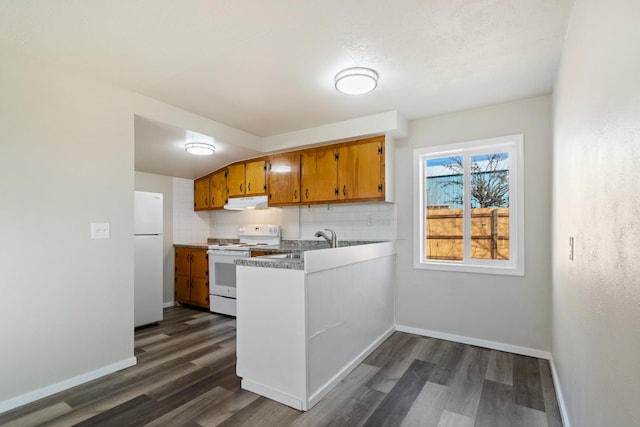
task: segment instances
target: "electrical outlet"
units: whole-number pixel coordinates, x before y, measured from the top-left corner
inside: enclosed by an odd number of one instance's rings
[[[367,224],[368,226],[372,226],[373,224],[373,218],[370,214],[367,218]]]
[[[573,261],[574,257],[574,237],[569,237],[569,260],[572,261]]]
[[[110,228],[109,223],[91,223],[91,239],[105,239],[110,238]]]

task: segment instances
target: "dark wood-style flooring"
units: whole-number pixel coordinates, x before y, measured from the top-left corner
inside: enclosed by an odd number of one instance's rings
[[[441,340],[396,332],[309,412],[301,412],[241,389],[240,380],[235,373],[235,319],[187,308],[169,308],[164,311],[164,322],[135,332],[135,350],[137,365],[2,414],[0,420],[1,426],[223,426],[298,427],[317,426],[402,426],[453,426],[457,427],[542,426],[555,427],[562,426],[548,361]]]

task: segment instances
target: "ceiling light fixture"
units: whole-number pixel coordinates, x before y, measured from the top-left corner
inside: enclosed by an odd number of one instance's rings
[[[374,90],[377,86],[378,75],[376,71],[368,68],[358,67],[353,67],[340,71],[335,77],[335,87],[338,91],[346,94],[355,95],[365,94]]]
[[[215,151],[215,147],[213,144],[202,142],[189,142],[185,144],[185,149],[188,153],[196,155],[212,155]]]

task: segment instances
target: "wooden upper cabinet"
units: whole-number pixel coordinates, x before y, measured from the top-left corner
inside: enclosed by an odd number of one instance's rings
[[[209,202],[209,176],[205,176],[194,181],[194,210],[203,210],[210,209]]]
[[[303,152],[301,159],[301,173],[302,203],[309,202],[331,201],[337,199],[337,150],[333,148],[329,149]]]
[[[262,195],[266,194],[266,183],[265,160],[253,161],[240,164],[236,164],[232,165],[227,168],[227,185],[229,197],[236,197],[248,195]]]
[[[265,160],[260,160],[258,161],[245,162],[245,195],[262,195],[266,194],[266,175]]]
[[[384,158],[384,136],[366,140],[367,142],[338,147],[338,200],[354,200],[375,199],[384,200]]]
[[[210,204],[210,208],[215,209],[223,208],[227,200],[226,170],[223,169],[210,175],[209,188]]]
[[[269,206],[284,206],[288,205],[367,201],[393,201],[393,184],[385,181],[387,175],[386,162],[393,162],[393,140],[386,141],[385,136],[377,136],[360,140],[277,154],[258,160],[250,160],[234,164],[194,181],[195,210],[222,209],[229,198],[269,194]]]
[[[243,196],[245,193],[245,164],[245,163],[232,165],[227,168],[227,186],[228,196],[231,197]]]
[[[273,157],[269,160],[267,169],[268,177],[268,182],[269,206],[289,205],[300,203],[301,198],[300,189],[300,154],[284,154]]]

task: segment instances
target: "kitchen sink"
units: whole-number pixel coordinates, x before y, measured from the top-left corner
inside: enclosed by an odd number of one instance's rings
[[[259,258],[268,259],[293,259],[297,260],[302,258],[302,254],[293,252],[291,253],[277,254],[260,256],[262,257]]]

